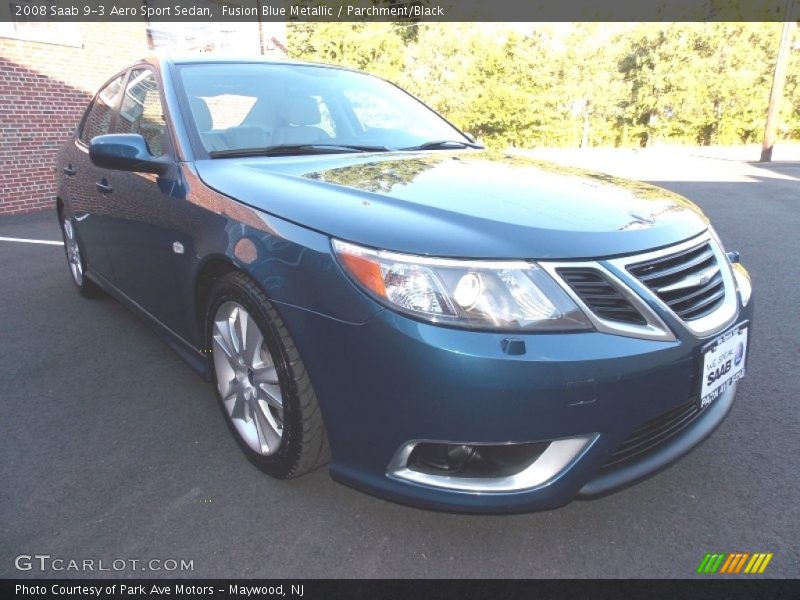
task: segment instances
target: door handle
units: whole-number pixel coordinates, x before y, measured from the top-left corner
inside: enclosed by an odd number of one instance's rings
[[[100,192],[104,194],[108,194],[112,193],[113,189],[105,178],[100,182],[96,182],[96,189]]]
[[[73,168],[71,164],[67,165],[69,166],[63,168],[63,172],[67,175],[69,176],[73,176],[76,174],[76,170]]]

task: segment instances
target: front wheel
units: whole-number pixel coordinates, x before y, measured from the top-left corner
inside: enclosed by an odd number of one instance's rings
[[[236,440],[248,459],[263,471],[276,478],[293,478],[325,464],[329,459],[328,441],[322,418],[310,380],[297,350],[282,320],[261,289],[245,275],[237,272],[222,277],[214,285],[207,313],[208,338],[211,344],[213,366],[221,409]]]

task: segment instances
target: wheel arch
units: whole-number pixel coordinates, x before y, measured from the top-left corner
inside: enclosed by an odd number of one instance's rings
[[[225,256],[215,256],[205,261],[200,268],[195,278],[194,287],[194,298],[195,318],[200,341],[207,350],[208,343],[205,319],[205,313],[210,299],[211,291],[216,280],[231,272],[239,272],[246,273]]]

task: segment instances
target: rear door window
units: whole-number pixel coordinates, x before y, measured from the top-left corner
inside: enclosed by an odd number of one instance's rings
[[[83,123],[79,139],[88,145],[93,137],[110,133],[111,122],[114,112],[119,103],[122,94],[125,74],[121,74],[107,85],[98,93],[87,113]]]

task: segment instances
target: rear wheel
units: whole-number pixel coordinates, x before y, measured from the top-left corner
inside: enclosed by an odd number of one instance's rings
[[[261,289],[242,273],[231,273],[219,279],[213,287],[207,314],[207,323],[214,370],[221,409],[236,440],[249,460],[272,477],[292,478],[314,469],[330,460],[326,433],[310,380],[297,350],[283,322]]]
[[[85,276],[86,263],[80,248],[80,244],[77,236],[72,218],[62,214],[60,218],[62,233],[64,240],[65,251],[71,275],[73,280],[82,296],[89,298],[96,297],[102,293],[99,287]]]

